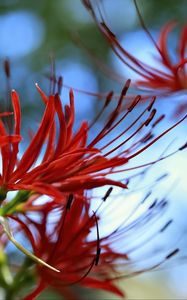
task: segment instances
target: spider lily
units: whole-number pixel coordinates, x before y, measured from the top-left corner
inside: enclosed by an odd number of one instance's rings
[[[158,41],[156,42],[145,25],[136,2],[134,1],[141,24],[157,53],[155,60],[155,65],[160,64],[160,68],[154,67],[149,64],[142,61],[125,49],[105,21],[102,9],[99,4],[95,5],[89,0],[82,0],[84,5],[91,15],[97,24],[99,29],[111,47],[112,50],[115,54],[122,62],[125,65],[140,76],[140,80],[137,80],[134,84],[137,88],[148,93],[156,95],[165,96],[173,92],[184,91],[187,89],[187,78],[186,67],[187,59],[186,54],[187,32],[187,25],[185,24],[181,32],[178,43],[176,56],[178,61],[177,62],[173,62],[170,56],[170,51],[168,43],[168,37],[170,33],[176,25],[175,21],[168,22],[162,29]],[[182,112],[186,111],[187,105],[186,103],[181,103],[177,109],[177,112],[181,114]],[[146,95],[145,99],[147,99]]]
[[[108,178],[107,176],[118,170],[117,168],[125,165],[132,159],[147,149],[160,138],[184,120],[186,116],[170,128],[154,138],[148,125],[152,122],[152,129],[156,126],[164,116],[155,118],[156,111],[153,107],[155,99],[154,97],[144,110],[131,122],[129,126],[117,134],[115,130],[135,108],[141,99],[141,96],[135,97],[134,101],[130,104],[125,112],[121,113],[121,107],[128,89],[130,81],[127,81],[122,91],[116,106],[108,118],[105,125],[89,143],[88,141],[89,133],[91,128],[111,101],[112,93],[107,96],[103,109],[95,119],[90,126],[84,120],[77,132],[73,132],[74,118],[75,118],[73,90],[70,91],[70,105],[66,105],[64,109],[61,103],[60,97],[58,93],[48,96],[36,85],[45,106],[44,114],[38,129],[22,156],[20,158],[19,147],[20,141],[1,146],[2,166],[2,173],[0,177],[1,195],[2,200],[6,198],[6,193],[13,190],[18,191],[27,191],[23,198],[23,193],[17,195],[10,206],[17,203],[26,201],[30,193],[52,196],[58,202],[63,203],[65,194],[98,187],[106,185],[115,185],[124,188],[128,187],[125,182],[117,181]],[[14,114],[14,134],[20,137],[21,125],[21,111],[19,97],[14,89],[11,94]],[[9,136],[3,121],[0,121],[0,134],[8,140]],[[132,133],[128,135],[128,131],[133,129],[141,118],[145,118],[142,122]],[[46,147],[40,163],[35,165],[42,151],[43,147]],[[140,136],[140,132],[148,126],[147,132]],[[110,141],[104,144],[104,140],[105,136],[110,137]],[[7,211],[0,211],[1,215],[5,215]],[[57,135],[57,125],[60,129]],[[122,150],[126,143],[128,146]],[[117,135],[111,138],[113,133]],[[98,143],[103,143],[101,147]],[[132,141],[129,146],[128,142]]]
[[[143,268],[137,266],[135,271],[130,270],[131,266],[137,262],[131,259],[131,253],[136,252],[157,236],[158,233],[163,233],[172,222],[170,219],[164,226],[159,220],[159,230],[157,227],[156,232],[141,241],[137,238],[138,243],[134,243],[127,242],[131,238],[142,233],[151,228],[149,225],[153,224],[158,221],[167,206],[166,199],[151,201],[147,210],[134,220],[129,222],[129,217],[123,220],[120,226],[108,234],[103,235],[102,230],[99,225],[102,218],[99,209],[104,205],[111,191],[110,189],[103,199],[102,203],[95,211],[91,211],[91,201],[82,194],[76,195],[70,194],[66,200],[66,205],[51,210],[49,206],[39,212],[40,217],[38,221],[26,213],[21,216],[9,216],[17,223],[19,232],[23,232],[30,241],[34,254],[41,258],[61,272],[55,272],[42,265],[36,265],[36,270],[38,281],[35,289],[29,295],[25,296],[24,300],[33,300],[42,292],[49,287],[60,293],[67,299],[80,299],[73,293],[72,286],[77,286],[104,290],[113,293],[119,297],[125,297],[124,291],[117,286],[115,281],[118,279],[127,278],[153,269],[158,267],[174,255],[178,253],[179,249],[175,249],[166,254],[156,262],[150,264]],[[123,241],[126,241],[125,246],[120,246],[119,250],[114,250],[118,244],[123,245]],[[150,194],[142,200],[140,206],[148,200]],[[148,259],[153,255],[150,253]]]

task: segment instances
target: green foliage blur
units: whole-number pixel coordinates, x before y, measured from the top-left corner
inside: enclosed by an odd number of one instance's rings
[[[43,28],[43,37],[37,48],[25,55],[9,56],[12,68],[12,76],[11,83],[12,87],[17,89],[23,99],[27,99],[24,103],[26,115],[32,114],[38,106],[35,100],[33,104],[34,110],[28,108],[26,102],[32,100],[36,93],[33,94],[33,84],[37,81],[47,86],[48,83],[45,74],[50,72],[50,55],[54,57],[58,65],[59,60],[68,60],[73,62],[77,61],[84,65],[88,65],[93,71],[97,79],[103,79],[101,72],[95,64],[93,59],[88,55],[86,47],[103,62],[108,63],[109,57],[109,47],[100,34],[96,26],[86,10],[83,6],[80,0],[42,0],[38,1],[20,0],[0,0],[0,26],[1,24],[1,18],[11,13],[22,12],[28,12],[36,16],[42,24]],[[185,12],[186,0],[137,0],[143,19],[149,28],[159,28],[167,22],[174,19],[178,21],[179,25],[185,22],[186,14]],[[137,16],[131,24],[128,23],[132,13],[136,15],[134,5],[132,0],[104,0],[103,6],[110,4],[111,8],[115,6],[115,13],[112,24],[117,34],[133,31],[140,26]],[[15,38],[13,29],[11,34],[6,36],[8,49],[9,41],[14,40],[16,45],[16,36]],[[3,60],[7,57],[5,51],[1,54],[1,43],[0,45],[0,62],[2,67]],[[107,18],[110,20],[110,15],[113,11],[107,10]],[[27,43],[27,36],[23,36],[22,43]],[[128,17],[127,9],[130,5],[131,9]],[[26,70],[18,70],[20,66],[26,68]],[[99,81],[99,85],[102,90],[102,81]],[[80,47],[80,41],[84,44]],[[2,74],[0,79],[4,80]],[[63,68],[60,75],[63,75]],[[24,75],[20,76],[21,71]],[[0,96],[3,97],[1,90]],[[37,34],[37,28],[34,33]],[[112,84],[109,81],[108,85]],[[107,88],[107,83],[104,87]]]

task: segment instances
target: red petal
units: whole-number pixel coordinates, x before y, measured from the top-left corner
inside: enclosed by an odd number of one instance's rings
[[[170,69],[172,69],[172,66],[168,52],[167,41],[167,39],[168,35],[175,25],[175,22],[168,22],[163,28],[160,34],[159,43],[159,47],[161,51],[160,53],[162,57],[164,64]]]
[[[10,143],[16,143],[20,142],[22,138],[20,137],[22,136],[17,135],[13,135],[11,136],[7,135],[5,136],[0,136],[0,147],[4,146]]]
[[[19,97],[17,93],[13,90],[11,95],[12,97],[12,101],[14,112],[14,122],[15,120],[14,131],[15,135],[20,135],[21,121],[21,111]],[[10,159],[9,164],[7,171],[7,176],[9,177],[13,171],[16,163],[17,161],[17,155],[19,150],[18,146],[19,144],[19,140],[16,144],[15,142],[12,147],[13,147]]]
[[[44,143],[45,139],[48,134],[54,119],[54,98],[51,97],[47,104],[46,111],[45,109],[44,115],[38,130],[20,161],[16,171],[14,173],[11,179],[12,182],[23,176],[23,174],[27,172],[28,170],[36,160]]]
[[[181,38],[180,36],[179,51],[180,58],[181,60],[185,59],[185,54],[187,42],[187,25],[185,25],[182,31]]]
[[[112,185],[117,186],[123,188],[127,188],[127,185],[120,182],[105,178],[93,178],[89,176],[77,176],[62,182],[60,189],[60,190],[64,192],[67,191],[73,191],[85,189],[91,189],[107,185]]]

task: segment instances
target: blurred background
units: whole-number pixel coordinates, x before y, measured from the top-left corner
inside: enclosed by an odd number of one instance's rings
[[[68,103],[68,87],[95,93],[103,93],[113,90],[119,95],[122,85],[122,81],[129,78],[137,80],[137,75],[130,71],[118,61],[104,40],[90,16],[79,0],[33,1],[17,0],[0,0],[0,64],[2,68],[0,75],[1,85],[0,98],[2,107],[6,100],[6,80],[3,70],[3,60],[8,58],[11,65],[11,87],[19,92],[22,106],[23,126],[25,139],[22,146],[24,150],[27,140],[26,126],[34,129],[40,119],[43,107],[35,88],[36,81],[45,91],[49,92],[50,84],[49,79],[51,68],[51,58],[55,58],[56,74],[63,77],[64,87],[62,91],[62,103]],[[170,249],[177,246],[181,248],[182,257],[162,267],[161,271],[155,271],[120,282],[127,294],[127,299],[187,299],[187,293],[186,280],[187,276],[187,249],[187,200],[186,194],[187,190],[186,181],[187,160],[185,150],[152,168],[149,178],[144,181],[143,185],[148,186],[164,173],[169,172],[170,176],[159,187],[155,188],[155,197],[169,196],[170,205],[165,217],[174,219],[173,223],[166,233],[157,240],[155,245],[163,244]],[[139,58],[155,63],[153,59],[154,51],[153,46],[141,28],[133,2],[129,0],[103,0],[102,3],[110,26],[128,50]],[[175,60],[175,55],[180,29],[186,20],[186,0],[138,0],[137,2],[146,25],[156,39],[162,26],[169,21],[174,19],[178,22],[177,27],[171,35],[169,42],[171,46],[171,55]],[[178,128],[146,152],[146,161],[144,156],[138,159],[138,164],[149,162],[159,157],[169,144],[168,154],[184,143],[186,138],[186,123],[182,123]],[[82,119],[87,118],[93,119],[94,114],[101,108],[102,100],[95,96],[90,96],[85,93],[75,91],[75,100],[77,119],[77,127]],[[172,117],[173,110],[181,100],[186,98],[186,92],[163,99],[158,99],[156,105],[159,113],[167,112],[168,118],[156,129],[158,133],[172,125],[174,121]],[[121,76],[121,82],[116,81],[102,71],[100,62],[104,63]],[[115,299],[107,293],[89,294],[89,299]],[[143,195],[144,191],[134,191],[134,200]],[[105,189],[100,189],[98,194],[103,195]],[[100,119],[98,126],[102,125],[103,119]],[[137,161],[133,160],[132,166],[136,165]],[[47,299],[47,294],[40,299]],[[127,203],[125,209],[129,210]],[[52,295],[48,299],[54,299]]]

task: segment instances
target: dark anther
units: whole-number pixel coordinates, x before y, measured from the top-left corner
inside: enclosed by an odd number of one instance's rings
[[[60,96],[62,88],[63,84],[63,80],[62,76],[59,76],[57,85],[58,87],[58,93]]]
[[[156,109],[153,109],[151,113],[150,114],[149,118],[145,121],[145,126],[148,126],[153,119],[156,113]]]
[[[155,207],[157,203],[157,199],[155,199],[155,200],[149,207],[149,209],[151,209]]]
[[[184,145],[179,148],[180,152],[181,151],[187,148],[187,141]]]
[[[162,228],[160,231],[161,233],[165,231],[168,227],[171,223],[172,225],[173,220],[169,220]]]
[[[162,175],[156,179],[156,182],[158,182],[162,180],[168,176],[168,173],[166,173]]]
[[[125,96],[129,88],[131,81],[132,80],[128,79],[125,84],[124,88],[122,90],[121,95],[124,96]]]
[[[156,119],[154,123],[152,124],[152,128],[153,128],[165,118],[165,115],[164,114],[162,115]]]
[[[8,78],[10,78],[10,64],[8,59],[5,59],[4,64],[4,70],[7,77]]]
[[[169,259],[178,253],[180,250],[178,248],[176,249],[166,256],[166,259]]]
[[[152,111],[151,110],[155,102],[156,98],[155,95],[152,99],[152,100],[147,109],[148,111]]]
[[[147,133],[149,134],[146,134],[142,140],[142,143],[146,143],[147,142],[155,136],[151,133]]]
[[[72,202],[74,198],[74,195],[73,194],[69,194],[68,201],[67,199],[66,209],[69,210],[70,210]]]
[[[142,204],[145,203],[145,202],[149,197],[152,193],[150,190],[146,195],[141,202]]]
[[[101,248],[98,248],[97,251],[96,255],[95,264],[97,266],[99,262],[100,255],[101,251]]]
[[[107,199],[110,195],[113,189],[113,187],[110,187],[107,191],[103,198],[101,199],[104,201],[108,200]]]
[[[104,107],[107,107],[111,101],[113,96],[113,91],[112,91],[110,92],[109,92],[106,98],[105,104]]]
[[[130,113],[141,99],[141,96],[139,95],[137,95],[132,103],[127,109]]]

